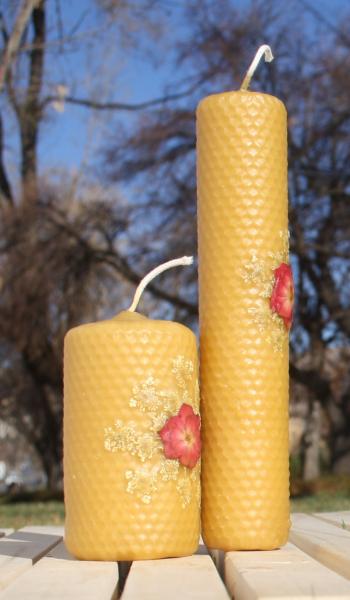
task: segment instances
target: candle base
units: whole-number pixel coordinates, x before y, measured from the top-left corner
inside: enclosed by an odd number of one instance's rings
[[[209,549],[218,549],[226,552],[233,551],[249,551],[272,550],[278,549],[287,543],[289,532],[289,524],[287,527],[285,519],[281,524],[274,524],[270,522],[262,524],[258,529],[256,523],[253,525],[248,521],[242,525],[236,535],[232,531],[228,534],[224,527],[219,527],[217,531],[207,527],[203,537],[204,542]]]
[[[196,338],[189,329],[177,323],[145,319],[134,313],[122,313],[119,319],[84,325],[71,330],[65,339],[64,396],[64,480],[66,513],[65,540],[69,551],[78,558],[89,560],[137,560],[191,555],[196,550],[199,538],[200,460],[190,469],[176,459],[170,460],[166,457],[160,432],[169,419],[176,416],[184,403],[197,415],[199,406]]]

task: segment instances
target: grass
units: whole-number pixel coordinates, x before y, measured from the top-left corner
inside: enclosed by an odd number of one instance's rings
[[[307,496],[303,496],[291,499],[291,512],[304,512],[306,513],[315,512],[350,511],[350,494],[345,491],[339,491],[335,493],[325,492],[320,492]]]
[[[307,485],[297,481],[292,482],[292,491],[291,508],[292,512],[305,512],[350,511],[350,477],[326,476],[317,481]],[[18,529],[26,525],[32,525],[47,524],[60,525],[64,523],[64,505],[62,501],[57,499],[44,500],[45,497],[21,496],[17,498],[6,497],[0,498],[0,528],[11,528]]]
[[[292,497],[291,502],[291,510],[294,512],[325,512],[350,510],[350,477],[345,475],[340,476],[332,475],[323,475],[320,479],[307,483],[297,479],[292,479],[291,488]]]
[[[64,506],[62,501],[52,501],[38,502],[32,501],[30,502],[20,502],[2,503],[0,506],[0,527],[18,529],[27,525],[60,525],[64,523]]]

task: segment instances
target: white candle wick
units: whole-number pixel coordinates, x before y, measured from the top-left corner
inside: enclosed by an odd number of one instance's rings
[[[185,256],[180,258],[171,260],[164,263],[155,268],[144,277],[139,284],[136,290],[131,306],[127,310],[133,313],[136,309],[142,294],[147,285],[157,276],[161,273],[171,268],[178,266],[191,265],[193,262],[193,256]]]
[[[239,90],[247,90],[250,84],[250,82],[259,63],[264,54],[265,62],[271,62],[274,58],[271,49],[269,45],[264,44],[260,46],[256,53],[254,58],[248,69],[241,86]]]

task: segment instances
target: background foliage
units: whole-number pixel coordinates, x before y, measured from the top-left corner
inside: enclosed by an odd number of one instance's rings
[[[276,0],[237,2],[233,0],[190,0],[178,8],[165,1],[91,0],[87,3],[94,16],[94,30],[84,26],[84,10],[74,28],[68,29],[60,0],[18,1],[1,3],[1,17],[0,192],[1,230],[0,253],[0,419],[13,425],[36,451],[53,489],[61,479],[62,353],[64,333],[75,324],[110,315],[127,304],[133,286],[147,269],[178,255],[196,254],[195,108],[204,95],[238,87],[257,46],[264,42],[271,44],[277,60],[258,69],[252,88],[277,95],[286,103],[289,115],[289,175],[291,252],[296,284],[297,311],[291,341],[291,371],[294,406],[301,404],[306,423],[300,446],[302,469],[306,478],[319,469],[319,453],[312,454],[316,407],[320,407],[322,435],[326,442],[323,460],[326,468],[335,469],[350,452],[350,381],[348,364],[350,332],[350,169],[350,82],[349,15],[334,24],[325,23],[320,13],[305,2],[293,2],[288,9]],[[99,123],[104,133],[96,151],[79,172],[47,169],[41,149],[42,140],[63,111],[76,110]],[[195,269],[171,271],[151,286],[143,307],[151,316],[177,319],[197,328],[197,283]],[[118,63],[123,53],[134,54],[163,73],[165,52],[167,77],[160,96],[137,104],[118,100]],[[90,78],[83,83],[79,69],[67,70],[64,79],[58,66],[80,47],[79,56],[90,60]],[[7,52],[22,14],[22,32],[11,55]]]

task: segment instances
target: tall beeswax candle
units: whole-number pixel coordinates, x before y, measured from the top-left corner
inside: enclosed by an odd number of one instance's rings
[[[202,524],[204,540],[208,546],[225,550],[276,548],[286,542],[289,526],[288,414],[288,331],[291,321],[292,279],[288,263],[286,110],[281,101],[270,95],[242,90],[208,96],[199,105],[197,114],[199,279],[202,438],[203,442],[202,491]]]
[[[65,340],[64,373],[64,482],[66,511],[65,538],[68,549],[78,558],[93,560],[134,560],[189,555],[197,548],[199,535],[199,480],[200,428],[196,340],[194,334],[186,327],[177,323],[149,319],[134,312],[141,291],[149,276],[137,292],[133,305],[113,319],[77,327],[69,331]],[[190,264],[191,260],[185,257],[162,265],[157,272],[178,264]]]

